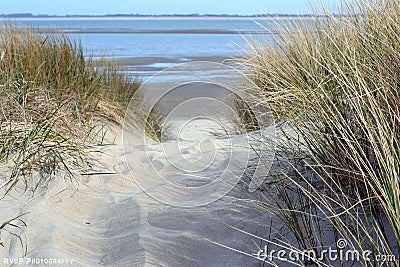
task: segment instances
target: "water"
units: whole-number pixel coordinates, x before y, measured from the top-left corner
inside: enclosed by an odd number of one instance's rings
[[[73,38],[81,40],[85,53],[96,58],[116,58],[120,64],[126,66],[131,75],[140,76],[144,81],[164,68],[170,67],[182,62],[199,61],[208,61],[221,62],[225,59],[232,58],[245,54],[249,51],[248,39],[254,39],[271,40],[271,35],[265,32],[275,30],[276,22],[270,19],[234,18],[78,18],[46,18],[44,19],[21,19],[16,21],[17,24],[31,27],[40,28],[50,31],[55,29],[64,31]],[[293,22],[297,18],[285,18],[283,22]],[[0,20],[0,24],[6,20]]]
[[[265,20],[230,18],[182,18],[178,19],[170,18],[166,19],[156,18],[136,18],[66,19],[53,19],[47,19],[17,20],[17,24],[51,31],[55,29],[64,31],[73,38],[81,40],[85,53],[96,58],[114,58],[122,65],[126,67],[132,77],[139,77],[142,82],[147,81],[151,77],[164,69],[180,63],[198,61],[222,62],[226,59],[233,58],[245,53],[248,49],[248,44],[246,40],[253,33],[253,38],[268,38],[268,34],[255,34],[264,30],[258,23],[271,28],[271,21]],[[164,92],[167,83],[186,83],[194,78],[193,72],[200,72],[203,77],[216,79],[221,83],[231,82],[234,78],[229,70],[206,65],[198,70],[192,66],[186,68],[170,69],[167,74],[156,80],[162,85],[161,91]],[[205,111],[199,107],[204,105],[207,116],[214,114],[217,120],[223,112],[217,108],[212,109],[208,100],[206,106],[203,102],[197,105],[191,103],[179,114],[185,118],[196,115],[198,110]],[[163,98],[164,104],[159,107],[160,111],[168,110],[168,105],[174,107],[188,100],[184,96],[189,92],[194,92],[189,85],[175,94]],[[204,92],[209,95],[209,99],[221,99],[213,95],[215,88],[210,89],[206,86],[202,86]],[[147,90],[146,95],[151,98],[158,92],[155,88]],[[194,86],[196,91],[201,91],[198,87]]]
[[[20,23],[26,25],[36,26],[50,28],[54,28],[69,29],[73,28],[88,29],[92,28],[103,29],[126,29],[159,30],[163,29],[188,30],[200,29],[221,30],[237,30],[241,31],[252,30],[261,30],[257,23],[265,21],[245,18],[193,18],[120,18],[122,19],[114,18],[77,19],[35,19],[31,20],[27,19],[21,19],[17,21]]]
[[[227,18],[209,19],[166,19],[154,18],[116,19],[48,19],[18,20],[17,24],[48,29],[60,29],[68,33],[74,38],[79,38],[82,42],[85,52],[96,57],[115,57],[125,64],[145,71],[158,70],[178,62],[183,62],[195,60],[207,60],[220,61],[221,59],[234,57],[245,52],[249,48],[246,40],[249,36],[249,32],[255,33],[264,29],[257,24],[261,23],[267,27],[272,22],[250,19]]]
[[[224,60],[245,54],[249,49],[247,39],[264,39],[268,40],[271,36],[265,32],[265,28],[273,30],[272,20],[237,19],[223,18],[179,19],[141,18],[129,19],[104,18],[100,19],[47,19],[17,20],[17,24],[31,27],[40,28],[46,31],[62,30],[73,38],[81,40],[85,54],[98,58],[115,58],[120,65],[125,66],[133,77],[140,77],[141,82],[152,81],[150,77],[158,73],[155,86],[148,86],[145,95],[150,104],[154,100],[158,100],[153,106],[166,117],[175,137],[179,139],[182,132],[185,139],[200,139],[205,138],[203,132],[212,136],[221,132],[228,133],[236,128],[231,126],[232,118],[236,118],[232,108],[224,104],[227,96],[231,91],[226,90],[219,93],[218,87],[204,83],[189,83],[196,81],[196,73],[201,73],[202,80],[211,79],[221,85],[235,84],[239,77],[233,75],[231,69],[208,64],[194,63],[193,61],[225,62]],[[183,62],[190,62],[194,65],[169,69],[166,75],[160,75],[159,71]],[[176,86],[188,83],[188,86]],[[184,135],[186,127],[188,134]],[[216,130],[210,130],[215,126]]]
[[[135,34],[77,34],[83,42],[85,48],[89,51],[94,50],[96,55],[103,55],[121,57],[159,57],[183,59],[197,57],[230,57],[236,55],[242,48],[245,44],[243,37],[237,34],[165,34],[156,33]]]

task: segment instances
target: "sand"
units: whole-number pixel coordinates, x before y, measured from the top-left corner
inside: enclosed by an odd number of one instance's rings
[[[32,260],[57,260],[58,264],[50,266],[59,266],[62,262],[76,266],[257,266],[261,263],[253,258],[215,244],[216,243],[249,253],[258,253],[257,239],[235,230],[233,226],[254,234],[264,234],[266,225],[270,220],[270,215],[261,212],[250,204],[238,200],[248,189],[246,183],[240,183],[226,196],[209,204],[190,208],[176,207],[157,201],[142,190],[130,173],[125,158],[120,129],[114,128],[116,144],[104,147],[92,156],[103,164],[96,167],[100,175],[78,175],[78,182],[72,182],[59,177],[49,183],[48,187],[38,191],[34,198],[17,190],[0,202],[1,220],[20,213],[30,212],[22,217],[27,226],[21,231],[11,228],[22,240],[23,247],[17,236],[1,232],[5,248],[0,249],[0,266],[10,266],[11,259],[20,260],[26,265]],[[134,146],[129,156],[141,162],[141,167],[146,168],[145,150],[160,151],[160,144],[149,144],[145,149],[142,145]],[[158,169],[165,177],[177,180],[167,162]],[[188,158],[196,156],[196,141],[185,143]],[[218,166],[205,171],[208,177],[219,171]],[[170,141],[170,146],[179,141]],[[237,136],[238,140],[246,136]],[[240,147],[236,152],[240,155]],[[155,187],[149,190],[159,190]],[[45,266],[39,262],[38,266]]]

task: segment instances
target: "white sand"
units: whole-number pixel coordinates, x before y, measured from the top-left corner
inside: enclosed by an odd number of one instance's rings
[[[116,172],[116,174],[103,174],[88,176],[80,176],[80,183],[72,183],[61,178],[51,182],[47,190],[32,200],[28,194],[14,192],[4,200],[0,201],[1,220],[19,213],[30,212],[22,218],[28,226],[22,231],[13,230],[21,236],[26,247],[26,255],[23,259],[25,264],[29,258],[44,259],[59,259],[72,260],[74,266],[260,266],[257,260],[214,244],[214,242],[250,253],[257,253],[258,240],[235,230],[230,225],[258,235],[264,235],[270,221],[269,215],[261,212],[252,206],[231,198],[240,196],[249,189],[244,183],[237,185],[235,189],[226,196],[210,204],[198,207],[188,208],[174,207],[157,201],[142,191],[131,176],[124,162],[124,154],[120,137],[116,144],[102,148],[103,152],[95,154],[104,166],[102,172]],[[24,253],[17,237],[2,231],[5,248],[0,248],[0,265],[9,266],[6,261],[14,257],[21,257]],[[133,147],[130,157],[135,158],[146,168],[146,160],[143,146]],[[178,180],[167,163],[163,162],[158,171],[168,178]],[[196,157],[195,144],[186,143],[186,156],[190,158],[191,154]],[[148,150],[159,151],[160,144],[147,146]],[[212,170],[219,172],[218,166],[207,170],[206,175],[213,176]],[[240,154],[240,147],[236,153]]]

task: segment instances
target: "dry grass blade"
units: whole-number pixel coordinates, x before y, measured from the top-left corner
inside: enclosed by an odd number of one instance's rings
[[[35,192],[39,187],[44,186],[56,176],[72,178],[77,169],[87,168],[89,145],[101,143],[104,136],[99,136],[98,125],[110,122],[121,124],[130,99],[138,89],[139,83],[125,74],[123,70],[111,61],[98,61],[86,56],[80,43],[63,34],[44,34],[37,29],[23,28],[11,23],[0,26],[0,167],[7,167],[7,177],[2,177],[1,188],[2,192],[7,194],[16,189]],[[11,225],[13,221],[7,221],[6,225]],[[6,226],[3,224],[0,229]]]
[[[266,96],[277,119],[290,126],[291,132],[282,134],[279,143],[281,154],[276,161],[283,166],[269,181],[275,181],[273,186],[269,185],[264,188],[266,196],[258,201],[259,206],[275,213],[298,241],[299,248],[318,250],[318,246],[324,243],[326,232],[333,231],[335,239],[345,237],[355,250],[372,250],[374,255],[399,255],[400,237],[400,108],[400,2],[393,0],[369,0],[345,5],[341,16],[316,17],[312,23],[306,21],[279,29],[280,34],[276,36],[273,42],[255,43],[252,55],[243,62],[249,69],[252,77]],[[372,266],[377,263],[360,260],[363,266]],[[383,264],[398,266],[398,261]]]

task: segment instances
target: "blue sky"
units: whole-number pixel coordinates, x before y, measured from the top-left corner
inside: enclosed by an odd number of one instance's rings
[[[144,14],[183,14],[198,13],[203,14],[207,13],[218,14],[242,14],[279,13],[302,14],[309,13],[310,2],[313,5],[321,2],[332,7],[337,7],[340,0],[319,0],[315,1],[309,0],[2,0],[0,7],[0,14],[21,13],[46,14],[54,15],[79,14],[99,15],[120,13],[127,14],[137,13]]]

